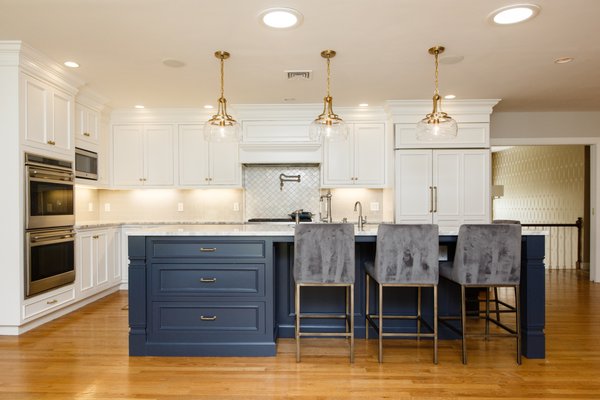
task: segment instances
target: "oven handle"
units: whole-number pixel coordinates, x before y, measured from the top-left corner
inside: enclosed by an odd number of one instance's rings
[[[68,172],[52,170],[36,167],[28,167],[28,176],[30,181],[45,182],[53,182],[58,183],[73,182],[74,176],[72,172]]]
[[[75,233],[59,233],[61,234],[49,235],[44,235],[34,236],[30,234],[30,238],[29,240],[31,247],[34,247],[44,245],[61,243],[70,242],[75,240]]]

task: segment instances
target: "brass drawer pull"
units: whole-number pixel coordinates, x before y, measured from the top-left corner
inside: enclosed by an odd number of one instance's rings
[[[217,318],[217,316],[213,316],[215,315],[211,316],[202,316],[199,318],[203,321],[215,321]]]
[[[56,299],[51,300],[46,302],[47,305],[55,304],[59,301]]]
[[[51,145],[55,145],[56,143],[56,142],[52,140],[49,140],[48,139],[47,144]]]
[[[213,277],[214,278],[200,278],[200,282],[207,283],[213,283],[217,281],[217,279]]]
[[[90,137],[91,136],[90,133],[86,132],[84,132],[83,135],[87,137]]]
[[[211,248],[207,248],[201,247],[200,250],[202,252],[214,252],[218,249],[213,247]]]

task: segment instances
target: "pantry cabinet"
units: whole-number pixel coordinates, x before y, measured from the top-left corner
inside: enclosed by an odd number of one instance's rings
[[[117,187],[153,186],[163,187],[174,185],[175,138],[172,125],[113,125],[113,184]]]
[[[50,84],[25,73],[20,73],[20,87],[22,107],[21,117],[23,126],[22,133],[23,145],[73,156],[74,141],[73,132],[73,122],[74,96]]]
[[[395,222],[416,224],[434,223],[447,230],[457,229],[461,224],[476,223],[490,223],[491,213],[490,180],[490,149],[462,149],[442,150],[423,149],[419,150],[396,150],[395,195],[396,199]]]
[[[355,123],[357,124],[348,124],[349,134],[347,140],[330,142],[325,140],[323,147],[322,187],[342,187],[355,186],[376,188],[385,186],[386,147],[385,142],[385,124],[377,124]]]
[[[203,135],[203,125],[179,125],[179,186],[190,187],[204,186],[241,187],[241,167],[238,154],[238,143],[226,142],[206,142]]]

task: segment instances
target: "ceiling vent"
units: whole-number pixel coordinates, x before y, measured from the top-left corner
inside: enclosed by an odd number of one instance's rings
[[[286,70],[288,71],[284,71],[286,75],[286,79],[289,80],[294,80],[298,81],[311,80],[312,78],[312,70]]]

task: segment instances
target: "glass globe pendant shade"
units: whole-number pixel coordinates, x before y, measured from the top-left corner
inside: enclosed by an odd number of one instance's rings
[[[327,95],[324,99],[324,108],[323,113],[318,116],[311,124],[309,130],[309,136],[311,140],[319,141],[319,140],[324,139],[330,141],[345,141],[348,136],[348,128],[344,121],[336,114],[332,111],[332,97]]]
[[[235,142],[240,140],[241,133],[240,124],[227,114],[226,109],[226,99],[220,98],[218,102],[218,110],[217,114],[213,115],[211,119],[205,123],[203,130],[204,137],[206,141],[215,142]]]
[[[416,134],[418,140],[427,141],[434,141],[444,139],[452,139],[456,137],[458,132],[457,122],[447,114],[441,110],[441,100],[440,96],[436,94],[433,99],[434,103],[433,112],[426,115],[427,116],[417,123]]]

